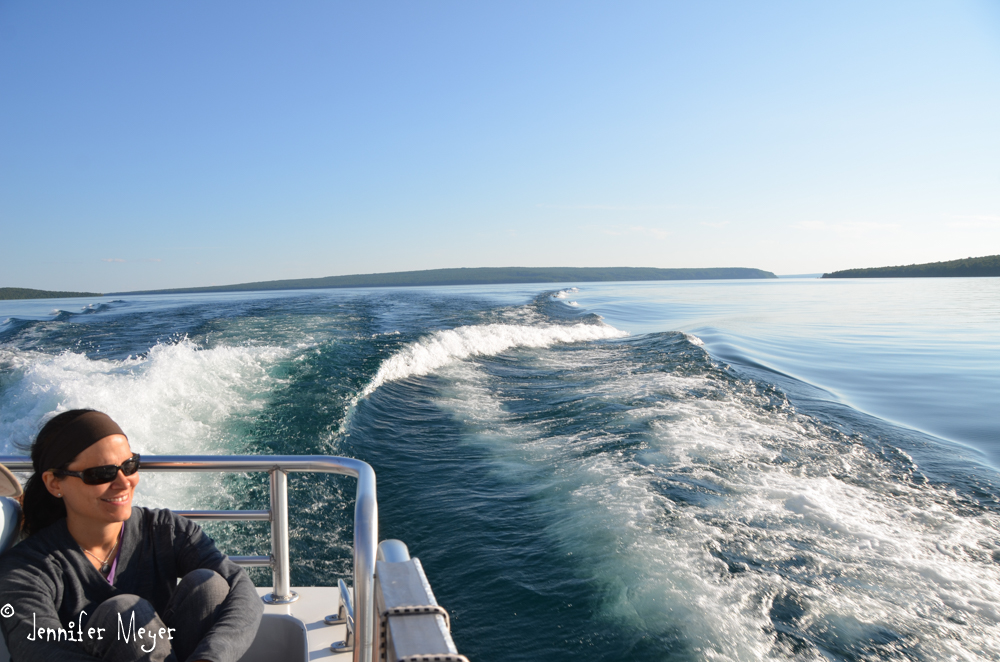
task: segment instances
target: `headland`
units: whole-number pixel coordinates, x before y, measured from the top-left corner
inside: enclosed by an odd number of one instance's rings
[[[996,277],[1000,276],[1000,255],[993,255],[976,258],[968,258],[950,261],[887,267],[854,269],[843,270],[823,274],[822,278],[889,278],[912,277]]]

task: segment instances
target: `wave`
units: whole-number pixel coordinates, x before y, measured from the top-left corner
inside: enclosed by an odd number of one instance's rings
[[[67,321],[75,317],[82,315],[92,315],[97,314],[111,310],[116,307],[111,304],[120,302],[108,302],[110,303],[90,304],[83,307],[78,311],[72,311],[60,309],[53,309],[49,314],[53,316],[51,321]]]
[[[0,325],[0,340],[12,335],[21,329],[34,323],[33,320],[14,317],[5,318]]]
[[[705,345],[704,341],[698,337],[692,334],[684,333],[684,337],[692,344],[701,347]]]
[[[384,383],[428,374],[452,362],[476,356],[492,356],[516,347],[544,348],[559,343],[573,343],[625,337],[629,334],[608,325],[587,324],[531,326],[523,325],[488,324],[438,331],[416,342],[410,344],[382,363],[377,373],[361,393],[361,398],[370,395]]]
[[[358,394],[347,403],[338,434],[344,437],[350,425],[354,409],[359,401],[369,396],[386,383],[429,374],[447,365],[476,356],[493,356],[518,347],[542,348],[563,343],[574,343],[627,337],[628,333],[602,323],[581,323],[569,325],[496,324],[472,325],[437,331],[406,346],[381,363],[375,375]]]
[[[95,304],[90,304],[82,309],[80,314],[90,315],[91,314],[96,314],[110,310],[115,307],[112,303],[125,303],[119,300],[111,302]]]
[[[221,346],[205,350],[186,338],[176,343],[154,345],[145,355],[122,360],[94,359],[69,351],[58,354],[0,348],[0,395],[3,405],[0,415],[0,437],[3,453],[23,454],[43,421],[58,412],[87,407],[107,412],[124,428],[135,451],[148,454],[200,454],[218,452],[241,452],[243,442],[228,424],[261,408],[278,380],[270,369],[291,353],[279,347]],[[202,484],[204,479],[152,474],[143,478],[145,486],[140,494],[155,497],[153,502],[178,507],[177,503],[197,503],[197,498],[180,487],[191,482]]]

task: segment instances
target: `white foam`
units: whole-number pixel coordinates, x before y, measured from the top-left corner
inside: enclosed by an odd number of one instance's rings
[[[428,374],[450,363],[476,356],[492,356],[517,347],[543,348],[559,343],[573,343],[624,337],[627,333],[603,324],[549,325],[528,325],[491,324],[487,325],[464,326],[453,329],[437,331],[405,347],[381,364],[377,373],[361,393],[361,397],[365,397],[387,382]]]
[[[692,334],[684,333],[684,337],[692,344],[699,346],[704,346],[704,341],[698,337]]]
[[[242,441],[226,432],[225,423],[235,416],[251,414],[265,403],[268,392],[279,382],[268,370],[290,352],[276,347],[220,347],[201,349],[187,339],[178,343],[155,345],[145,357],[120,360],[95,359],[76,353],[49,354],[0,348],[0,369],[5,375],[0,430],[4,453],[20,455],[33,438],[41,422],[54,413],[85,406],[107,412],[124,428],[135,451],[146,454],[181,454],[240,453]],[[213,483],[193,474],[146,474],[139,492],[141,504],[147,497],[155,505],[194,507],[199,497],[184,487],[202,483],[207,491]]]
[[[566,290],[559,291],[553,295],[553,298],[558,299],[566,299],[570,294],[579,292],[578,288],[574,287]]]

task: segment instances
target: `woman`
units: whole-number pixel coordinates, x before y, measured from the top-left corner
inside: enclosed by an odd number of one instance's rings
[[[0,601],[10,605],[0,622],[13,662],[50,661],[187,661],[236,662],[250,646],[264,608],[245,572],[223,555],[197,525],[166,510],[151,510],[132,506],[140,461],[119,426],[105,414],[92,410],[72,410],[55,416],[40,431],[30,451],[35,474],[28,480],[23,498],[25,539],[0,557]]]

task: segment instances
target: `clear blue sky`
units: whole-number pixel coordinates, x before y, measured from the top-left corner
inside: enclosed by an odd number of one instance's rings
[[[1000,2],[983,0],[927,2],[333,2],[61,2],[0,0],[0,286],[111,291],[460,266],[750,266],[787,274],[941,260],[1000,253]]]

